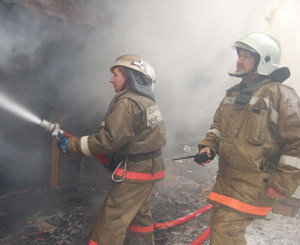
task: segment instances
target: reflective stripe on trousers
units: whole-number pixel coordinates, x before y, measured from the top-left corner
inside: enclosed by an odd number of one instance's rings
[[[251,205],[240,201],[236,199],[219,194],[214,192],[210,192],[208,199],[219,203],[237,210],[246,213],[261,216],[265,216],[271,211],[272,207],[260,207]]]
[[[154,225],[143,227],[139,226],[135,226],[129,225],[131,226],[128,226],[127,230],[129,230],[133,232],[142,233],[146,233],[153,232],[154,230]]]
[[[99,244],[98,244],[90,239],[89,244],[90,245],[101,245]]]

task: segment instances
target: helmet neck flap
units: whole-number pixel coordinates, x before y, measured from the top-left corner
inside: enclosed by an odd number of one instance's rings
[[[124,67],[128,75],[130,82],[129,80],[130,86],[131,88],[138,93],[152,100],[153,101],[155,101],[155,97],[151,87],[152,85],[152,79],[141,73],[135,70],[125,67]]]

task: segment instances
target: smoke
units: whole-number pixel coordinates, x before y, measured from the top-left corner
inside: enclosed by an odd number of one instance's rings
[[[64,99],[61,95],[71,85],[73,76],[76,76],[76,67],[71,66],[76,63],[77,50],[85,44],[84,36],[88,31],[84,27],[80,31],[74,29],[75,25],[65,23],[53,17],[41,13],[33,9],[14,5],[6,4],[1,1],[0,6],[0,87],[1,93],[11,99],[13,103],[17,104],[41,118],[54,119],[55,107],[59,104],[65,105]],[[38,126],[16,116],[0,107],[1,122],[0,127],[0,163],[1,183],[25,181],[29,184],[33,182],[39,182],[49,167],[51,159],[51,140],[50,135],[45,135]],[[47,182],[49,176],[42,181]],[[2,103],[4,97],[0,97]],[[17,112],[18,108],[13,109]]]
[[[300,2],[296,0],[285,0],[283,1],[277,0],[273,1],[270,1],[264,15],[265,17],[262,24],[263,28],[266,32],[270,33],[280,40],[282,48],[282,54],[281,65],[289,67],[291,72],[291,76],[286,83],[294,88],[299,95],[300,93],[300,86],[299,82],[300,76],[300,72],[299,68],[300,64],[300,34],[296,31],[296,27],[300,25]]]
[[[236,53],[231,47],[235,41],[249,31],[265,31],[275,36],[281,41],[283,53],[282,64],[291,68],[292,75],[288,82],[300,93],[300,86],[295,82],[300,80],[299,62],[300,38],[296,28],[300,23],[299,4],[297,0],[262,1],[258,0],[248,1],[244,0],[212,1],[195,0],[185,1],[177,0],[151,1],[118,0],[120,1],[102,1],[94,10],[104,16],[103,22],[99,23],[99,29],[62,21],[54,17],[50,17],[33,9],[16,7],[17,11],[7,7],[1,8],[0,43],[0,70],[1,90],[16,98],[43,119],[52,120],[56,106],[61,106],[61,121],[64,129],[72,133],[88,134],[96,131],[114,93],[109,80],[111,76],[109,69],[118,56],[130,53],[139,54],[155,68],[157,83],[155,89],[156,98],[167,124],[168,136],[167,151],[187,143],[195,146],[204,135],[212,121],[213,114],[227,89],[240,80],[229,78],[227,73],[235,70]],[[8,123],[10,127],[1,127],[2,136],[0,140],[0,147],[7,143],[6,138],[12,124]],[[0,111],[2,117],[8,117]],[[19,130],[25,128],[18,125]],[[86,6],[93,1],[87,1]]]
[[[91,58],[96,66],[106,61],[104,65],[106,73],[116,57],[128,53],[139,54],[155,68],[157,76],[156,94],[158,103],[167,122],[169,146],[171,149],[178,140],[198,142],[204,135],[212,120],[212,116],[226,89],[236,83],[229,80],[227,73],[235,69],[236,52],[230,46],[242,35],[251,30],[260,30],[259,22],[264,16],[264,12],[267,7],[266,1],[186,1],[118,1],[105,6],[112,15],[112,22],[106,29],[113,34],[107,38],[103,38],[102,34],[96,35],[89,41],[87,53],[87,57]],[[93,96],[93,91],[88,91],[89,96]],[[98,82],[98,87],[104,84]]]
[[[126,53],[134,53],[139,54],[155,68],[157,75],[156,95],[158,103],[167,122],[169,143],[168,147],[172,148],[179,140],[195,143],[203,137],[212,120],[213,114],[226,90],[238,81],[228,77],[227,72],[235,70],[236,53],[231,47],[235,41],[249,31],[265,31],[281,40],[283,50],[282,65],[290,67],[293,75],[290,84],[295,85],[293,81],[298,81],[299,73],[299,46],[299,34],[295,29],[300,20],[299,9],[299,4],[296,0],[274,1],[209,1],[189,1],[171,0],[169,1],[118,1],[105,6],[112,15],[112,24],[106,27],[113,35],[103,40],[101,33],[89,41],[87,57],[93,57],[94,64],[103,64],[103,58],[108,62],[104,64],[107,73],[110,65],[114,62],[114,58]],[[98,58],[93,55],[101,54]],[[93,95],[92,90],[87,93]]]

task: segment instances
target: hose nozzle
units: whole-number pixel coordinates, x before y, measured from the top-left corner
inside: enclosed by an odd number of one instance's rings
[[[41,127],[47,132],[52,132],[52,131],[54,128],[54,123],[52,123],[44,119],[41,123],[40,126]]]
[[[44,119],[40,125],[40,127],[44,129],[46,132],[50,132],[52,137],[55,138],[53,137],[57,138],[60,131],[59,125],[57,123],[53,123],[48,121]]]

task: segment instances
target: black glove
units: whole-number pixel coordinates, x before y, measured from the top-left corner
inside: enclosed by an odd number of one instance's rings
[[[208,160],[213,160],[215,156],[215,154],[211,149],[211,157],[207,157],[209,156],[205,153],[207,152],[202,153],[198,153],[194,158],[194,161],[199,164],[203,164],[204,163]]]

